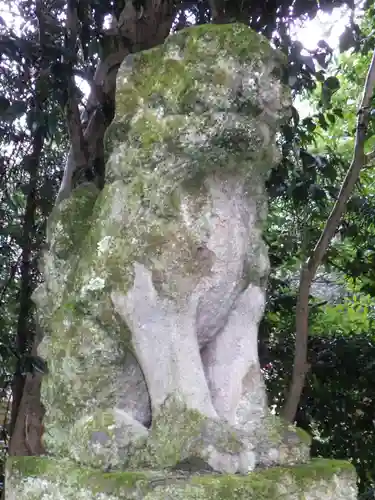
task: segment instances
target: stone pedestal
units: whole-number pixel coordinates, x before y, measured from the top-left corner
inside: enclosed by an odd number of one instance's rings
[[[238,475],[217,474],[204,472],[194,473],[187,471],[142,471],[104,472],[94,469],[81,467],[75,463],[63,459],[57,460],[49,458],[15,457],[8,461],[6,473],[6,491],[5,500],[170,500],[351,500],[357,499],[356,476],[354,467],[345,462],[340,461],[317,459],[306,465],[291,467],[278,467],[256,471],[244,476]]]

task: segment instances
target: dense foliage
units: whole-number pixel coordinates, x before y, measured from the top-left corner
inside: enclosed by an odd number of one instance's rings
[[[336,235],[324,260],[324,266],[312,290],[310,318],[309,362],[311,366],[296,418],[298,424],[314,435],[313,454],[350,459],[356,465],[364,498],[373,498],[375,467],[372,451],[374,444],[374,393],[370,382],[374,375],[375,332],[374,283],[374,191],[373,166],[370,161],[362,173]],[[270,245],[273,270],[269,286],[268,312],[263,324],[260,350],[272,404],[278,409],[282,407],[288,380],[291,374],[294,346],[294,323],[299,264],[306,258],[317,239],[339,190],[340,184],[353,152],[355,123],[358,103],[375,40],[372,31],[374,9],[371,7],[362,23],[362,52],[349,51],[335,58],[327,69],[327,77],[335,78],[336,85],[328,103],[324,99],[324,81],[307,97],[310,107],[309,115],[299,123],[296,134],[302,147],[298,149],[298,162],[293,158],[285,160],[275,170],[269,184],[271,199],[267,239]],[[368,130],[367,151],[372,151],[374,144],[373,121]]]
[[[73,135],[77,111],[83,112],[82,129],[95,111],[76,83],[83,80],[92,87],[96,86],[95,70],[112,54],[121,49],[136,51],[160,43],[170,30],[178,30],[195,23],[208,23],[217,14],[217,21],[243,21],[272,40],[275,45],[288,54],[289,64],[287,77],[295,97],[309,102],[309,116],[300,117],[296,107],[281,139],[282,159],[269,180],[270,208],[266,238],[270,248],[272,271],[269,284],[268,311],[262,326],[260,352],[272,403],[277,411],[282,406],[291,372],[294,346],[296,291],[299,267],[314,246],[335,200],[352,153],[356,110],[375,38],[371,30],[375,13],[370,1],[360,29],[352,17],[340,40],[340,49],[349,51],[338,57],[323,40],[314,51],[305,51],[301,43],[291,38],[290,23],[315,16],[318,9],[328,10],[344,5],[354,8],[352,1],[325,0],[318,3],[301,0],[245,1],[164,1],[159,11],[150,11],[153,1],[133,1],[138,20],[147,11],[145,32],[136,24],[127,27],[120,37],[113,29],[105,29],[110,18],[119,18],[124,9],[125,1],[77,1],[49,0],[45,2],[17,0],[8,7],[12,15],[0,19],[0,181],[0,384],[5,407],[12,401],[11,421],[4,421],[3,436],[6,446],[15,426],[26,375],[44,369],[39,359],[32,355],[36,327],[31,295],[39,279],[38,258],[44,244],[46,220],[54,203],[69,145],[68,137]],[[373,298],[375,291],[375,249],[373,172],[370,164],[363,173],[334,242],[326,256],[320,277],[323,283],[312,298],[309,351],[310,370],[296,421],[314,435],[314,454],[352,459],[357,466],[363,490],[372,486],[375,468],[372,452],[375,436],[371,410],[375,398],[371,383],[375,366],[375,336]],[[106,95],[99,103],[106,122],[112,118],[111,94],[104,86],[93,90]],[[88,161],[95,165],[101,152],[91,148],[89,137],[86,142]],[[375,141],[372,121],[367,146],[371,151]],[[76,12],[75,24],[69,24],[69,8]],[[339,290],[331,291],[340,279]]]

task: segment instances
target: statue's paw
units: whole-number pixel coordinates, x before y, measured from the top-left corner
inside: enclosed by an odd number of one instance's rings
[[[160,469],[169,468],[186,470],[190,468],[194,471],[197,467],[201,470],[211,470],[224,473],[246,473],[255,467],[255,456],[248,435],[230,426],[227,422],[209,418],[196,410],[188,408],[176,398],[171,398],[162,406],[154,416],[153,421],[144,447],[138,448],[130,458],[128,466],[132,468],[147,468]]]
[[[257,465],[261,467],[282,466],[287,466],[310,462],[310,457],[311,437],[303,430],[295,427],[284,422],[278,417],[269,415],[265,419],[260,434],[256,436],[254,440],[256,444],[255,449],[257,458],[256,459]]]
[[[144,443],[148,434],[148,430],[139,422],[133,419],[130,415],[123,411],[118,409],[110,409],[105,411],[99,410],[85,416],[75,423],[69,435],[70,446],[68,453],[72,458],[79,462],[95,467],[99,467],[103,469],[114,469],[122,467],[133,450]]]
[[[238,429],[234,428],[224,421],[207,419],[203,427],[202,438],[202,448],[201,453],[206,459],[207,464],[215,471],[225,473],[235,473],[246,474],[255,468],[255,455],[251,441],[246,433]]]

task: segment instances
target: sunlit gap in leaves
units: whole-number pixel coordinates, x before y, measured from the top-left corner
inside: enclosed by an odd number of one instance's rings
[[[301,54],[308,56],[312,54],[319,46],[319,42],[323,40],[333,49],[333,59],[339,55],[340,39],[344,34],[346,29],[348,29],[351,21],[358,23],[363,15],[363,10],[364,0],[355,2],[355,9],[352,11],[346,6],[334,8],[330,14],[326,12],[319,11],[313,20],[295,20],[291,28],[291,35],[293,39],[299,41],[303,47]],[[313,113],[310,103],[305,100],[303,96],[297,96],[294,104],[299,114],[301,119]],[[314,61],[315,69],[317,70],[321,69],[315,59]]]
[[[349,25],[351,16],[353,15],[350,9],[345,7],[334,8],[331,14],[325,12],[319,11],[313,20],[296,20],[293,24],[291,31],[293,37],[301,42],[307,51],[316,49],[320,40],[324,40],[329,44],[332,49],[337,50],[339,46],[339,40],[345,29]],[[364,14],[362,8],[364,1],[356,2],[356,7],[354,13],[354,21],[357,21]]]
[[[38,22],[36,18],[27,20],[23,19],[22,15],[16,4],[0,1],[0,34],[3,28],[6,28],[8,33],[10,29],[18,37],[22,37],[25,31],[34,31],[37,27]],[[75,76],[75,81],[78,88],[83,93],[85,98],[87,98],[90,92],[90,84],[82,78]],[[64,23],[64,13],[61,16],[61,22]],[[104,21],[109,25],[110,19]]]

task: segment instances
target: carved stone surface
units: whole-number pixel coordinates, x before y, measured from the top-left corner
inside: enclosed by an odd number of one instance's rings
[[[48,360],[50,372],[43,386],[43,399],[46,409],[46,447],[51,453],[103,468],[173,467],[196,459],[215,471],[246,473],[257,465],[290,464],[309,460],[309,440],[267,415],[266,395],[257,353],[258,326],[264,312],[266,283],[269,267],[267,249],[262,239],[262,226],[266,216],[265,180],[278,158],[276,135],[289,112],[290,96],[280,79],[284,58],[270,47],[266,40],[243,25],[213,25],[191,28],[168,38],[164,45],[128,58],[119,70],[115,118],[106,136],[108,156],[105,189],[100,193],[91,185],[81,186],[56,208],[49,221],[48,236],[50,247],[44,258],[44,283],[35,294],[41,322],[46,333],[38,351]]]

